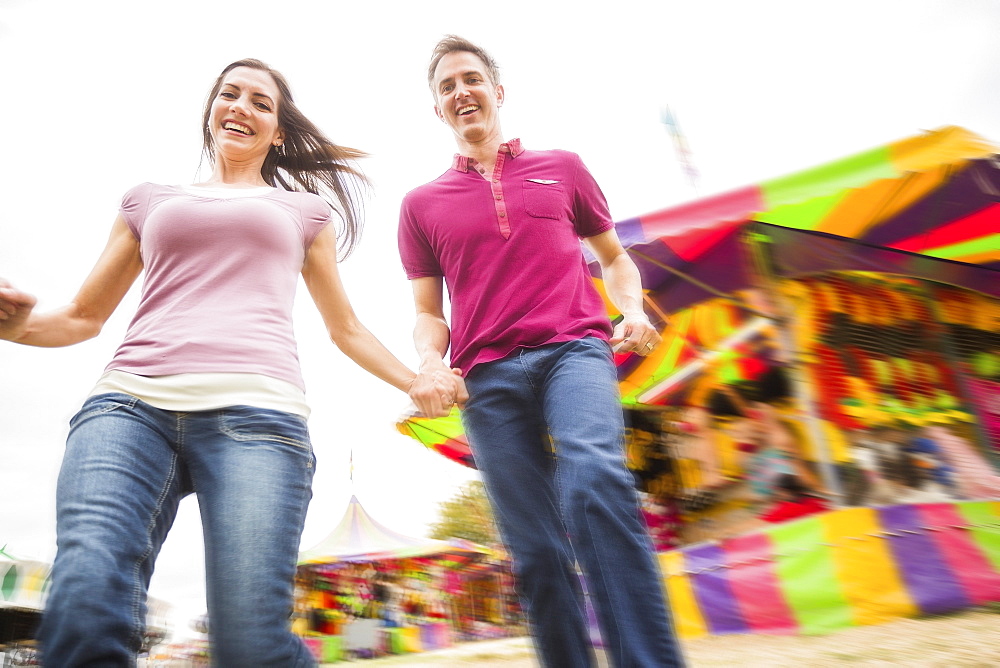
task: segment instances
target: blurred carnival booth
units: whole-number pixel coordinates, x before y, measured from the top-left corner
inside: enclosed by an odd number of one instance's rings
[[[306,640],[318,660],[329,662],[349,658],[416,652],[450,646],[454,641],[503,636],[515,632],[522,624],[505,558],[488,548],[461,539],[439,540],[406,536],[381,525],[366,512],[356,497],[352,497],[343,517],[329,535],[312,548],[301,552],[296,582],[296,617],[293,627]]]
[[[0,658],[11,660],[1,665],[21,665],[14,661],[30,662],[34,660],[36,635],[46,603],[50,582],[51,565],[46,562],[13,556],[4,545],[0,550]],[[146,651],[166,638],[170,605],[151,596],[147,602],[148,611],[146,632],[143,646]]]
[[[1000,498],[1000,160],[996,146],[959,127],[945,127],[794,174],[617,223],[618,234],[642,273],[647,313],[659,328],[665,342],[647,358],[618,354],[616,361],[628,423],[627,452],[682,633],[817,631],[1000,600],[1000,534],[995,500]],[[452,460],[475,466],[456,411],[444,420],[407,416],[396,427]],[[595,285],[604,293],[597,262],[591,262]],[[904,559],[907,549],[928,557],[919,561]]]
[[[39,626],[48,586],[50,565],[44,562],[16,557],[7,552],[6,545],[0,551],[0,665],[17,665],[15,661],[25,662],[33,660],[35,653],[35,635]]]

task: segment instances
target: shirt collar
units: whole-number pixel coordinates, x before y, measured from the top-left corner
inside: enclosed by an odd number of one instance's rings
[[[514,138],[500,145],[499,152],[505,153],[509,153],[512,158],[516,158],[524,151],[519,138]],[[465,172],[469,171],[470,166],[476,163],[475,159],[458,154],[454,154],[452,168],[458,171]]]

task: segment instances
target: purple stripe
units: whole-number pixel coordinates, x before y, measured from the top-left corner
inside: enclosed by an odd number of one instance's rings
[[[644,287],[652,291],[650,295],[660,309],[669,314],[705,300],[716,297],[718,293],[727,294],[753,286],[749,263],[744,261],[745,249],[738,234],[734,232],[721,240],[701,255],[696,262],[690,263],[682,259],[662,242],[658,241],[630,248],[630,254],[639,269]],[[679,270],[694,280],[694,283],[636,255],[635,250],[663,265]],[[704,290],[699,284],[711,286],[712,291]]]
[[[724,567],[726,560],[725,552],[719,547],[714,545],[706,545],[685,550],[685,562],[687,570],[693,573],[689,578],[701,611],[712,633],[717,634],[746,633],[750,632],[728,579],[729,569]]]
[[[990,159],[972,161],[966,168],[950,175],[949,180],[898,214],[871,228],[860,240],[867,243],[891,247],[895,242],[909,239],[923,233],[930,233],[943,225],[971,214],[996,202],[996,196],[988,191],[1000,192],[1000,171]]]
[[[615,223],[615,229],[622,245],[626,248],[634,244],[639,244],[647,241],[640,219],[637,217]]]
[[[924,614],[940,614],[968,607],[972,605],[934,541],[921,526],[922,519],[917,506],[894,506],[879,509],[881,526],[888,532],[889,543],[899,569],[911,596]]]

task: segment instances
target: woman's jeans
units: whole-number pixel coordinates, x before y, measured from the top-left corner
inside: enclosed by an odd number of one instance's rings
[[[624,465],[622,409],[610,345],[601,339],[588,338],[515,351],[503,359],[474,367],[466,381],[470,397],[462,416],[476,463],[483,477],[502,536],[513,557],[519,588],[541,659],[549,667],[581,668],[592,664],[585,612],[573,563],[579,562],[597,614],[604,646],[617,668],[684,665],[664,600],[662,575],[655,562],[651,543],[640,516],[633,478]]]
[[[57,490],[58,553],[53,567],[52,584],[40,632],[44,664],[56,668],[79,666],[134,666],[145,627],[146,595],[156,556],[174,520],[180,500],[192,491],[197,493],[204,533],[209,631],[214,666],[315,666],[308,648],[290,630],[294,578],[300,537],[309,500],[315,462],[304,418],[286,413],[243,406],[194,413],[160,410],[124,393],[90,397],[72,421]]]

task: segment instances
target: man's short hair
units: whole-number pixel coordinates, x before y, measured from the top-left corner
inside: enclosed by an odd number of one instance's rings
[[[463,38],[456,35],[446,35],[434,48],[428,70],[428,83],[433,93],[437,94],[434,88],[434,80],[436,69],[441,59],[447,54],[457,51],[466,51],[476,56],[484,63],[486,70],[485,74],[495,86],[499,83],[499,67],[493,58],[482,48]]]

